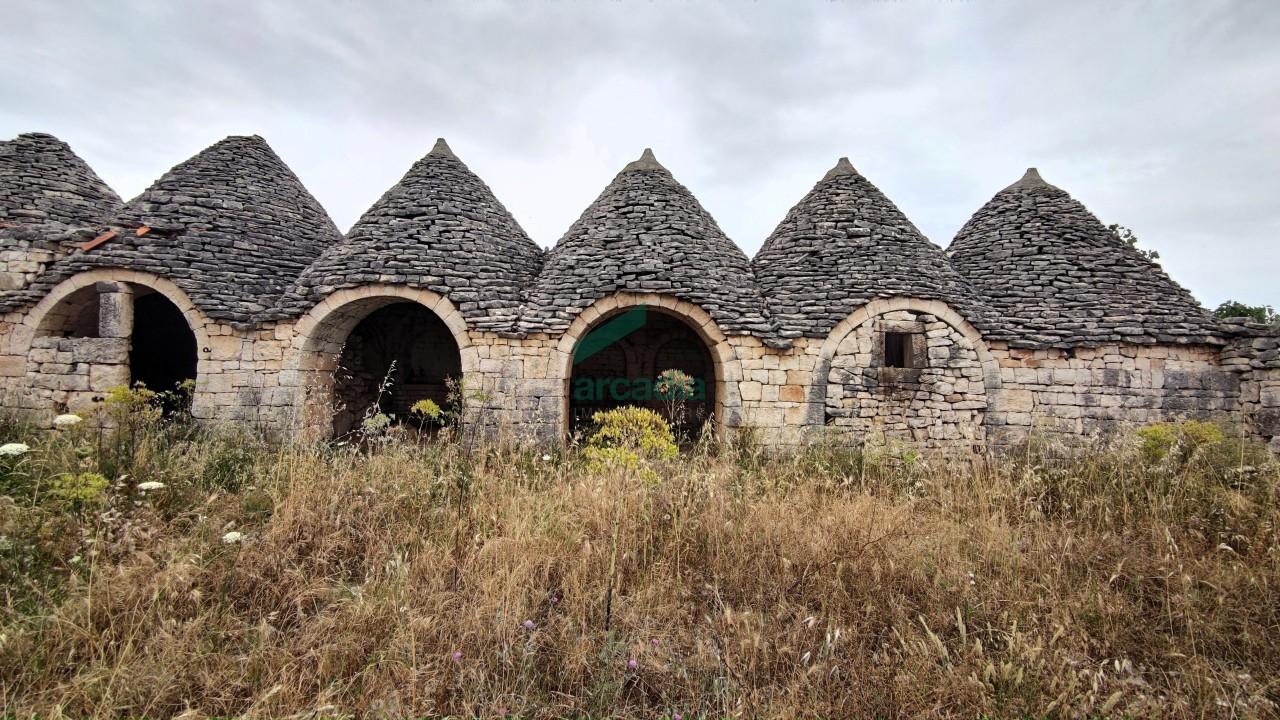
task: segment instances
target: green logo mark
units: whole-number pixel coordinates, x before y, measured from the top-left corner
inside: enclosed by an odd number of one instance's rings
[[[577,365],[628,335],[642,328],[646,323],[647,305],[638,305],[609,320],[591,332],[578,343],[574,353],[573,364]]]

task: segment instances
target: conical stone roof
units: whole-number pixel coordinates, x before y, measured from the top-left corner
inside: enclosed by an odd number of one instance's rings
[[[260,136],[228,137],[172,169],[136,198],[128,202],[110,223],[118,236],[86,252],[79,252],[56,263],[22,294],[28,301],[39,298],[57,283],[77,273],[100,267],[119,267],[152,273],[173,280],[208,316],[246,325],[273,305],[323,249],[342,239],[329,216]],[[141,236],[135,230],[149,227]]]
[[[66,143],[51,135],[40,133],[25,133],[12,140],[0,142],[0,226],[58,224],[75,227],[96,225],[104,222],[121,208],[121,200]]]
[[[540,266],[544,252],[529,237],[483,181],[468,169],[441,138],[432,150],[420,160],[359,219],[342,243],[328,248],[303,274],[279,306],[281,315],[298,315],[335,290],[373,283],[400,284],[433,291],[448,297],[473,327],[498,331],[511,330],[519,313],[523,291],[531,283]]]
[[[519,325],[524,332],[559,332],[566,329],[578,313],[599,299],[617,292],[658,293],[677,297],[704,308],[724,332],[771,338],[777,336],[746,255],[731,242],[687,188],[678,183],[647,148],[641,158],[627,165],[583,213],[552,250],[529,295],[527,309]]]
[[[943,251],[928,240],[886,196],[851,165],[847,158],[843,158],[793,207],[759,250],[752,263],[773,315],[785,335],[822,337],[856,308],[876,298],[903,296],[944,301],[986,334],[999,332],[991,311],[979,301],[971,285],[951,265]]]
[[[1018,337],[1010,344],[1024,347],[1094,345],[1109,342],[1142,343],[1218,343],[1220,329],[1212,317],[1156,264],[1116,237],[1090,212],[1066,192],[1044,181],[1033,168],[976,212],[957,235],[948,252],[954,266],[973,282],[985,299],[1001,313]]]

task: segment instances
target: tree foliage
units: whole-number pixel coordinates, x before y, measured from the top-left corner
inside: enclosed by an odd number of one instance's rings
[[[1125,226],[1117,224],[1112,224],[1108,226],[1108,230],[1119,240],[1136,251],[1145,258],[1153,262],[1158,260],[1160,256],[1158,252],[1154,250],[1149,250],[1137,247],[1138,239],[1135,233],[1129,228]]]
[[[1217,307],[1213,312],[1214,316],[1221,319],[1240,317],[1246,317],[1260,323],[1271,324],[1280,323],[1280,316],[1271,305],[1262,305],[1252,306],[1233,300],[1228,300]]]

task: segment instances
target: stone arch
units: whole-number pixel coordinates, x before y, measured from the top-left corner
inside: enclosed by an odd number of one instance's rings
[[[463,378],[470,384],[478,370],[478,353],[472,341],[465,321],[460,312],[447,297],[428,290],[392,285],[369,285],[337,291],[328,296],[309,311],[295,324],[291,351],[285,363],[280,385],[299,389],[295,399],[295,409],[303,423],[303,432],[313,437],[330,434],[324,430],[334,424],[336,380],[342,354],[350,336],[367,319],[379,311],[401,304],[410,304],[431,314],[443,325],[456,348],[459,366]]]
[[[893,410],[917,441],[923,436],[933,445],[982,444],[985,440],[985,412],[1002,386],[999,365],[976,328],[942,301],[903,297],[877,299],[858,308],[831,330],[819,349],[809,401],[825,409],[828,423],[862,428],[879,421],[876,412]],[[869,324],[884,323],[888,329],[910,317],[933,318],[933,329],[926,334],[920,327],[918,350],[925,359],[934,351],[944,356],[914,370],[883,367],[883,356],[873,363],[867,362],[867,354],[883,353],[883,347],[875,347],[878,331]],[[841,372],[855,390],[856,399],[831,397],[832,387],[844,393]],[[858,406],[842,408],[853,415],[847,424],[830,415],[841,410],[841,403]],[[854,361],[850,352],[856,345],[861,357]],[[879,366],[879,375],[868,374],[867,369]],[[955,392],[954,387],[964,387],[964,392]],[[930,429],[930,416],[937,430]]]
[[[210,319],[195,306],[187,294],[170,280],[148,273],[119,268],[101,268],[73,275],[52,288],[26,315],[14,331],[14,346],[27,349],[27,372],[40,405],[56,410],[85,410],[91,401],[112,387],[143,381],[154,390],[169,390],[181,380],[207,378],[209,370]],[[204,400],[197,387],[192,413],[202,415]]]
[[[102,305],[99,288],[104,283],[94,283],[71,292],[45,312],[33,330],[37,336],[60,336],[76,338],[92,338],[99,337]]]
[[[163,296],[182,313],[195,336],[202,355],[209,354],[204,349],[210,345],[208,327],[213,323],[191,300],[188,294],[170,280],[150,273],[118,268],[101,268],[76,274],[54,286],[25,316],[22,325],[26,335],[23,339],[27,343],[39,333],[51,329],[54,323],[67,312],[66,302],[78,293],[84,295],[84,290],[101,282],[110,283],[122,283],[141,286]]]
[[[560,435],[566,438],[570,431],[570,386],[573,375],[573,361],[575,350],[582,339],[602,322],[633,308],[641,306],[681,321],[701,340],[709,356],[715,385],[712,403],[714,423],[717,432],[728,426],[735,425],[736,410],[739,405],[738,384],[741,379],[740,364],[727,337],[707,312],[695,304],[672,296],[653,293],[616,293],[598,300],[580,312],[558,341],[551,358],[552,379],[561,383],[563,395]]]

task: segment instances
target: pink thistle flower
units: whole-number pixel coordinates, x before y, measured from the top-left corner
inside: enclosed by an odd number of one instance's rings
[[[530,619],[523,620],[522,627],[527,631],[533,631],[535,627],[535,623]]]
[[[638,661],[634,658],[628,660],[626,664],[627,669],[633,671],[638,668]]]
[[[459,650],[455,650],[452,654],[452,658],[454,662],[460,662],[463,658],[463,653]]]

